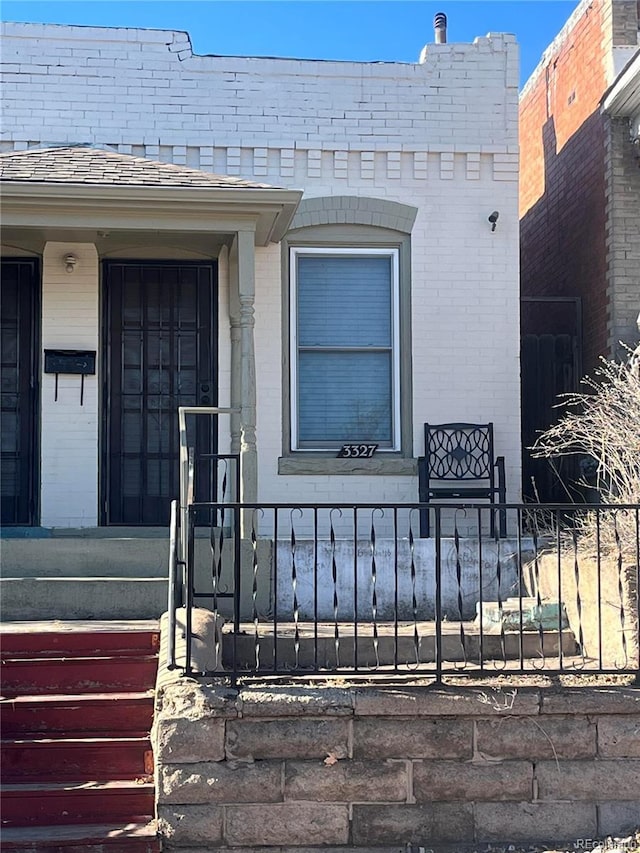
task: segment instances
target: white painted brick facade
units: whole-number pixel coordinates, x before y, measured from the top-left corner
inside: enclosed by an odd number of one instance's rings
[[[428,45],[423,64],[357,63],[193,56],[186,33],[58,26],[5,24],[3,57],[7,65],[1,143],[3,151],[66,142],[88,143],[215,172],[304,189],[305,196],[360,195],[413,204],[419,210],[412,234],[412,336],[414,457],[423,454],[422,424],[426,421],[495,421],[497,451],[506,457],[509,498],[520,498],[519,311],[517,181],[518,50],[513,36],[492,35],[470,44]],[[416,479],[396,476],[278,476],[277,461],[282,452],[282,315],[280,246],[272,246],[256,252],[256,329],[259,483],[262,500],[416,500]],[[228,404],[229,374],[226,263],[221,263],[220,405]],[[501,214],[494,234],[486,217],[495,209]],[[86,329],[95,341],[98,334],[97,312]]]
[[[57,400],[55,400],[55,374],[43,374],[41,388],[41,524],[50,527],[75,527],[96,526],[98,517],[98,436],[99,374],[84,377],[84,392],[81,406],[81,376],[59,375]],[[43,257],[42,286],[42,349],[77,349],[98,350],[99,307],[98,294],[98,256],[94,244],[47,242]],[[73,273],[67,274],[63,258],[72,252],[78,260]]]

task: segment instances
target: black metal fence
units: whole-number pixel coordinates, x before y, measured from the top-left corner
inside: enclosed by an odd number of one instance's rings
[[[221,504],[194,503],[172,513],[169,665],[191,676],[225,676],[232,680],[273,676],[418,676],[434,677],[534,673],[638,673],[638,567],[640,563],[640,506],[389,504],[336,505],[324,504]],[[202,672],[192,655],[193,608],[210,609],[225,622],[212,651],[216,665]],[[491,535],[497,513],[506,514],[506,538]],[[419,537],[424,512],[430,514],[430,538]],[[179,632],[183,653],[176,654],[176,636]],[[178,531],[181,516],[187,530]]]

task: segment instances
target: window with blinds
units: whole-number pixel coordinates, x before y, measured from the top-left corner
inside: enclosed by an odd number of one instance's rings
[[[377,443],[381,449],[399,450],[398,272],[398,251],[393,249],[308,249],[291,249],[291,351],[292,450],[336,449],[345,443]]]

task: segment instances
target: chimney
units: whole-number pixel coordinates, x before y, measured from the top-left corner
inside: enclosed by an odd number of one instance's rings
[[[447,19],[445,14],[441,12],[437,12],[434,17],[435,41],[436,44],[445,44],[447,41]]]

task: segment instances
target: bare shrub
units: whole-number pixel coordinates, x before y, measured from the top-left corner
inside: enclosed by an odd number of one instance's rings
[[[557,423],[541,434],[532,449],[535,456],[549,458],[578,454],[588,457],[592,462],[602,503],[615,505],[640,504],[640,346],[626,364],[601,359],[600,366],[592,376],[581,380],[586,391],[563,395],[560,405],[565,411]],[[630,557],[635,549],[637,532],[637,513],[620,511],[612,513],[608,519],[602,513],[599,520],[600,530],[596,530],[595,513],[586,513],[580,516],[580,545],[593,551],[599,542],[601,551],[631,550]]]
[[[555,553],[541,556],[536,568],[535,595],[564,601],[572,629],[580,640],[583,654],[601,660],[602,664],[624,669],[638,659],[638,543],[640,516],[637,506],[640,502],[640,350],[638,346],[626,365],[603,359],[594,376],[583,380],[584,392],[564,395],[561,404],[564,412],[559,421],[542,434],[532,449],[538,457],[555,457],[581,453],[592,461],[601,502],[611,508],[577,507],[565,517],[561,511],[547,511],[541,506],[538,514],[550,521],[543,532],[559,545],[562,552],[561,566]]]
[[[578,454],[588,455],[597,466],[597,483],[604,503],[638,503],[640,499],[640,371],[629,365],[601,359],[601,367],[595,371],[594,377],[587,377],[581,382],[589,391],[564,395],[561,406],[566,410],[560,420],[541,435],[533,447],[535,456],[551,457]]]

